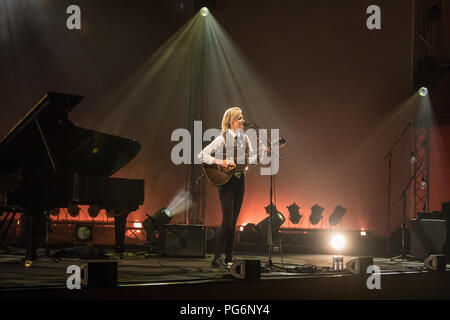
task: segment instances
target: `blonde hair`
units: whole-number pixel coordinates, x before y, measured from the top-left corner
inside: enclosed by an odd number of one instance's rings
[[[241,114],[242,114],[242,110],[238,107],[232,107],[228,109],[224,113],[221,126],[222,128],[222,133],[224,133],[227,129],[231,129],[231,124],[234,120],[238,119]]]

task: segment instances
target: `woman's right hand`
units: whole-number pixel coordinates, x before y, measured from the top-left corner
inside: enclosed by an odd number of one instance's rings
[[[235,164],[233,160],[229,160],[227,159],[225,160],[218,160],[218,165],[224,168],[233,167],[235,167]]]

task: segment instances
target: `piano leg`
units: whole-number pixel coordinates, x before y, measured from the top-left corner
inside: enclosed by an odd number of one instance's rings
[[[124,241],[126,229],[126,221],[130,211],[128,211],[122,210],[120,215],[118,215],[114,216],[115,231],[115,235],[116,251],[118,253],[120,258],[123,258],[124,248]]]
[[[39,236],[39,225],[40,219],[39,215],[31,214],[25,214],[24,218],[25,222],[25,230],[26,248],[27,250],[25,260],[29,260],[33,261],[37,259],[37,247]]]

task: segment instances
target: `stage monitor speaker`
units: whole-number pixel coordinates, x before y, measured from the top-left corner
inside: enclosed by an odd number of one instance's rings
[[[411,219],[411,255],[420,259],[424,259],[433,254],[444,254],[446,240],[448,231],[445,220],[429,219]]]
[[[118,274],[118,269],[117,262],[116,261],[112,262],[89,262],[85,264],[81,265],[81,283],[84,287],[89,288],[113,288],[117,286]]]
[[[346,267],[349,272],[356,274],[363,275],[361,274],[366,274],[367,270],[367,268],[371,265],[373,265],[373,257],[357,257],[347,262]]]
[[[206,257],[206,229],[204,225],[196,225],[174,224],[172,225],[164,225],[163,239],[164,247],[163,255],[168,256],[178,256],[201,257]]]
[[[246,280],[258,280],[260,279],[261,271],[261,264],[260,260],[245,260],[241,261],[236,261],[231,265],[230,269],[230,273],[236,278]]]
[[[424,266],[428,269],[434,271],[445,271],[446,267],[446,259],[445,255],[430,255],[430,256],[426,258],[424,262]]]

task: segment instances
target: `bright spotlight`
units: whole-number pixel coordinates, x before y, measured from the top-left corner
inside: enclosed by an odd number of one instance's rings
[[[201,8],[200,12],[202,16],[207,16],[209,12],[209,11],[207,7],[202,7],[204,8]]]
[[[339,235],[334,235],[331,240],[331,244],[334,249],[339,250],[343,249],[343,248],[345,245],[345,239],[342,235],[338,234]]]
[[[420,95],[423,96],[423,97],[428,95],[428,89],[425,87],[421,87],[418,92],[419,92]]]

